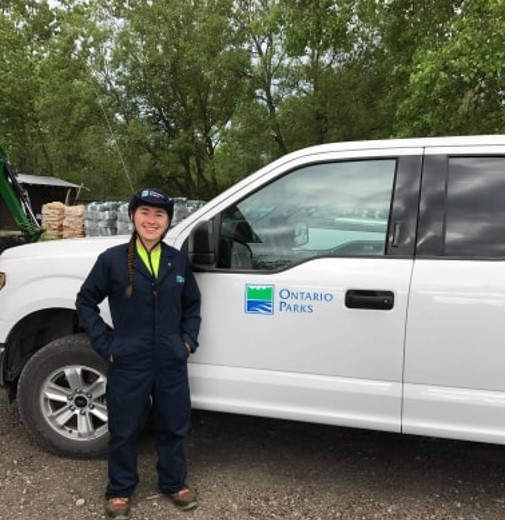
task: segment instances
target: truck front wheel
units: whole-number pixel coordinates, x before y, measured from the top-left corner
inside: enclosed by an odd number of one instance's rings
[[[26,364],[20,376],[18,387],[18,406],[21,418],[26,428],[35,441],[44,449],[58,455],[79,458],[87,458],[103,456],[107,450],[108,440],[108,419],[105,396],[106,390],[106,363],[92,350],[88,338],[83,334],[74,334],[53,341],[35,353]]]

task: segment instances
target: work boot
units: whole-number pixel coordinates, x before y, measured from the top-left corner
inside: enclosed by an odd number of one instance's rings
[[[182,510],[188,510],[196,508],[198,504],[195,494],[186,486],[174,493],[168,495],[173,504],[178,508]]]
[[[107,500],[106,507],[106,513],[107,517],[112,519],[119,520],[125,520],[129,518],[130,507],[129,504],[129,498],[123,497],[112,497]]]

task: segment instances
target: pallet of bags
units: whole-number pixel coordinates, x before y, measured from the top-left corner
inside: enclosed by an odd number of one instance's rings
[[[121,202],[111,201],[102,202],[96,201],[88,204],[84,211],[85,232],[87,236],[107,236],[117,234],[117,220],[118,208]]]
[[[99,207],[100,215],[100,219],[98,224],[99,234],[101,236],[108,236],[117,234],[117,213],[118,207],[120,203],[116,201],[107,201],[100,203]]]
[[[99,231],[98,224],[100,220],[100,202],[91,202],[85,207],[84,214],[84,220],[85,232],[86,236],[99,236]]]
[[[55,201],[43,204],[42,209],[42,227],[45,231],[44,236],[47,239],[62,238],[63,234],[63,225],[65,206],[63,203]]]
[[[130,219],[128,211],[128,203],[121,203],[118,208],[117,219],[117,235],[130,235],[133,230],[133,225]]]
[[[63,238],[69,238],[84,237],[85,233],[84,226],[84,205],[78,205],[74,206],[65,206],[64,210],[63,229]]]

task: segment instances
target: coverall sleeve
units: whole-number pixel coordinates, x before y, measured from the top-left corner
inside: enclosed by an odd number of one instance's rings
[[[107,333],[108,328],[100,313],[98,305],[108,296],[110,284],[109,279],[109,269],[105,258],[103,252],[98,258],[77,294],[76,303],[76,308],[80,324],[90,339],[92,346],[97,353],[105,359],[108,359],[110,355],[110,344],[113,338]]]
[[[185,281],[181,299],[182,308],[181,329],[182,339],[190,345],[192,352],[195,352],[199,344],[198,337],[201,321],[201,294],[194,276],[188,261],[186,264]]]

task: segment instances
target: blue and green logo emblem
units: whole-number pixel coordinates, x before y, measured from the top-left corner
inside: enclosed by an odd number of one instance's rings
[[[245,312],[251,314],[263,314],[270,315],[274,313],[274,285],[256,285],[246,284],[245,291]]]

